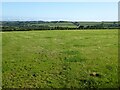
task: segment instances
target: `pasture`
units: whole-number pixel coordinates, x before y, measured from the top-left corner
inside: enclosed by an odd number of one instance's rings
[[[76,28],[77,26],[70,22],[61,22],[63,23],[57,22],[59,23],[45,22],[47,23],[42,23],[38,24],[40,23],[36,24],[37,23],[33,24],[27,24],[30,26],[34,26],[32,25],[39,26],[43,26],[56,27],[63,27]]]
[[[5,88],[113,88],[118,87],[118,75],[117,71],[118,65],[118,30],[57,30],[51,31],[48,30],[44,31],[26,31],[6,32],[2,33],[2,87]]]

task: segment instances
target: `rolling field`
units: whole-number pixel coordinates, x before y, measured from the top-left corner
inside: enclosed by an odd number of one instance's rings
[[[46,26],[46,25],[50,27],[67,27],[76,28],[77,26],[72,23],[68,22],[66,23],[47,23],[35,24],[29,24],[31,25],[40,26],[43,25],[41,26]]]
[[[56,30],[52,31],[47,30],[49,31],[32,31],[10,32],[3,32],[2,35],[2,87],[5,88],[113,88],[118,87],[118,75],[117,71],[118,65],[118,30],[78,30],[80,31],[70,30],[71,31],[65,30],[60,31]]]
[[[2,33],[0,31],[0,90],[2,87]]]

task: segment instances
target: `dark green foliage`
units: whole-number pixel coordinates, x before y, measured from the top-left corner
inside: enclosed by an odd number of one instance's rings
[[[39,30],[64,30],[79,29],[118,29],[119,27],[119,26],[118,22],[78,22],[62,21],[49,21],[51,22],[45,21],[47,22],[43,21],[8,21],[10,22],[6,21],[3,21],[2,24],[2,31],[24,31]]]

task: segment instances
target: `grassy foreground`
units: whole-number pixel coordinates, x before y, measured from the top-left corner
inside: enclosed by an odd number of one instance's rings
[[[2,34],[0,30],[0,90],[2,89]]]
[[[54,31],[37,31],[8,32],[2,33],[2,56],[3,54],[2,61],[2,84],[3,88],[24,88],[22,87],[29,88],[93,88],[91,87],[100,88],[111,88],[118,87],[118,75],[117,71],[118,63],[118,31],[116,30],[81,30],[77,31],[73,30],[67,31],[68,30],[60,31],[56,31],[58,30]]]

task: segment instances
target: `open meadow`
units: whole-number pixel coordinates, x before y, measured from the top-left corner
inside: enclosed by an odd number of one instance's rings
[[[2,87],[5,88],[113,88],[118,87],[118,70],[117,72],[118,64],[118,30],[109,30],[103,29],[105,30],[99,29],[101,30],[56,30],[34,31],[20,31],[6,32],[2,32]]]

